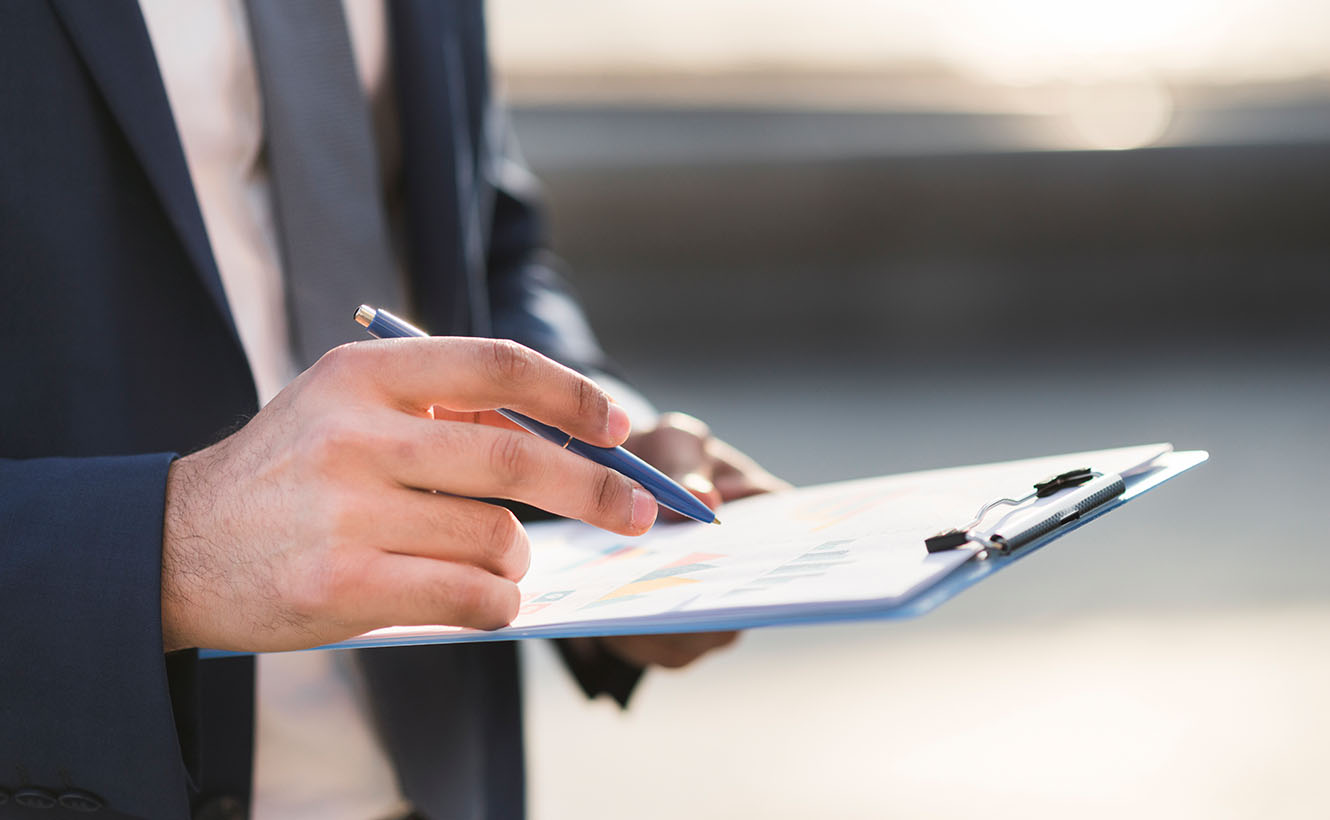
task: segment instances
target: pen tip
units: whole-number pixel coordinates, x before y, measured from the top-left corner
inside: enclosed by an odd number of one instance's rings
[[[715,525],[720,525],[721,523],[720,519],[718,518],[713,518],[712,522],[711,523]]]
[[[363,326],[368,327],[375,317],[376,312],[374,308],[363,304],[355,310],[354,318],[357,323]]]

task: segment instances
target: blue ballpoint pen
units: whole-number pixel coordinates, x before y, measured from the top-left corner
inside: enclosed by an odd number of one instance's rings
[[[621,447],[603,448],[582,441],[557,428],[538,421],[515,411],[499,408],[498,413],[532,433],[587,459],[616,471],[637,482],[653,495],[659,504],[689,518],[705,523],[720,523],[714,512],[682,486],[652,466]],[[370,334],[378,338],[426,337],[428,334],[387,311],[362,305],[355,312],[355,321],[365,327]]]

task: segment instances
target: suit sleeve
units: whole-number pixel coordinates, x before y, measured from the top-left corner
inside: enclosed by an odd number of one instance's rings
[[[182,818],[188,815],[187,788],[189,777],[173,710],[172,683],[187,686],[192,660],[188,652],[165,656],[162,650],[160,578],[165,481],[172,453],[121,457],[0,460],[0,625],[0,738],[0,786],[11,792],[7,809],[16,817],[27,816],[18,798],[25,789],[68,802],[77,793],[101,803],[111,816]]]

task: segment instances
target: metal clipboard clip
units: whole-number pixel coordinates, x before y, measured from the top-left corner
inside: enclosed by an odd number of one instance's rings
[[[1097,473],[1086,467],[1052,476],[1033,485],[1034,491],[1020,498],[1002,498],[983,505],[972,520],[962,527],[943,531],[925,539],[925,545],[929,553],[942,552],[958,548],[967,543],[975,543],[981,547],[978,557],[987,558],[990,553],[1006,555],[1035,540],[1073,523],[1093,510],[1122,496],[1127,489],[1121,475]],[[1013,508],[983,533],[976,531],[989,512],[1000,506],[1009,506]]]

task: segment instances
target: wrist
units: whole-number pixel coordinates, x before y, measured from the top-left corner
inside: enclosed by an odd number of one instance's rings
[[[167,472],[163,524],[161,566],[161,621],[164,651],[169,652],[199,646],[195,603],[197,596],[197,583],[201,574],[200,558],[202,537],[198,531],[194,506],[200,477],[198,466],[199,454],[174,460]]]

